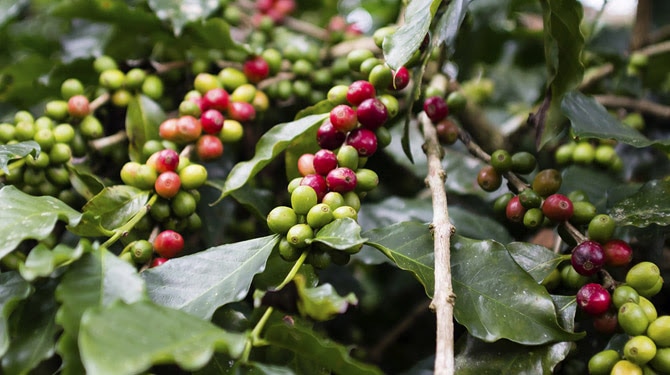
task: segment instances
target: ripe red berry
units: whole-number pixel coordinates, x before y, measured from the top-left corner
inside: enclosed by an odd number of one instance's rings
[[[544,215],[546,217],[553,221],[560,222],[568,220],[573,214],[574,210],[572,202],[567,196],[560,194],[553,194],[546,197],[544,201],[541,208]]]
[[[600,315],[604,313],[609,309],[611,302],[611,295],[602,285],[594,283],[590,283],[581,287],[577,293],[576,298],[579,307],[584,311],[590,315]]]
[[[68,101],[68,112],[70,116],[77,118],[82,118],[90,114],[90,109],[89,102],[88,98],[83,95],[73,95]]]
[[[359,80],[351,83],[348,88],[346,96],[348,102],[352,104],[353,106],[357,106],[367,99],[375,97],[376,93],[374,86],[370,82],[363,80]]]
[[[352,130],[347,138],[346,143],[354,147],[358,152],[359,156],[364,157],[368,157],[372,155],[376,152],[377,146],[377,140],[376,136],[374,132],[368,129],[364,128],[358,128],[353,130]]]
[[[632,249],[628,243],[624,241],[616,239],[614,239],[605,243],[603,247],[605,258],[605,264],[612,266],[624,266],[629,264],[632,259],[633,252]]]
[[[275,0],[257,0],[256,3],[256,8],[259,12],[263,13],[267,13],[274,5]]]
[[[314,169],[317,174],[323,175],[327,175],[330,171],[338,167],[337,155],[333,151],[325,149],[322,149],[314,154],[313,165]]]
[[[228,110],[229,100],[229,95],[224,89],[220,88],[214,88],[209,90],[203,95],[202,100],[202,110],[215,109],[222,112]]]
[[[184,246],[184,240],[182,236],[178,233],[172,230],[165,230],[157,235],[155,239],[153,244],[155,252],[159,254],[161,257],[169,259],[172,258],[182,251]]]
[[[176,136],[172,139],[166,138],[169,140],[180,143],[189,143],[194,141],[198,139],[202,132],[202,128],[201,124],[199,120],[192,116],[182,116],[177,119],[176,126]]]
[[[181,181],[179,175],[173,171],[167,171],[160,174],[157,178],[155,182],[154,187],[158,195],[164,198],[168,199],[173,197],[177,194],[179,190],[181,185]]]
[[[433,123],[437,123],[447,117],[448,113],[449,113],[447,105],[445,101],[442,97],[438,96],[433,96],[428,98],[424,101],[423,108],[426,114],[430,119]]]
[[[269,66],[267,62],[261,56],[257,56],[247,61],[246,60],[243,66],[243,72],[250,82],[256,83],[266,78],[269,74]]]
[[[341,193],[345,193],[351,191],[353,191],[356,186],[357,181],[355,172],[349,168],[343,167],[339,167],[329,172],[326,178],[327,184],[330,190]]]
[[[196,152],[200,160],[206,161],[210,161],[219,158],[223,153],[224,148],[222,142],[217,136],[209,134],[205,134],[199,138],[196,144]]]
[[[328,187],[326,179],[322,175],[316,174],[308,174],[301,179],[300,186],[309,186],[313,188],[317,195],[317,201],[320,202],[328,191]]]
[[[150,267],[152,268],[157,267],[163,264],[168,261],[168,259],[163,257],[157,257],[152,260],[151,265]]]
[[[274,10],[280,14],[284,16],[285,16],[291,13],[295,10],[296,6],[296,4],[295,0],[276,0],[274,6]]]
[[[178,120],[175,118],[169,118],[162,122],[159,127],[159,136],[163,139],[172,141],[177,138],[177,124]]]
[[[297,164],[298,172],[303,176],[316,173],[314,166],[314,154],[306,153],[298,158]]]
[[[210,134],[216,134],[220,132],[224,124],[225,118],[221,112],[217,110],[213,109],[208,109],[201,114],[200,119],[201,124],[204,132]]]
[[[168,171],[174,171],[177,169],[179,162],[179,154],[175,150],[169,149],[164,149],[153,154],[149,159],[146,164],[152,166],[158,173],[162,173]]]
[[[358,121],[356,111],[351,107],[347,105],[342,104],[335,107],[330,111],[330,121],[331,123],[337,131],[344,133],[348,132],[352,130],[356,127]]]
[[[454,122],[447,119],[444,119],[435,125],[438,137],[441,143],[448,145],[454,144],[458,138],[459,132],[459,128]]]
[[[336,129],[330,121],[331,120],[327,119],[322,124],[317,131],[317,142],[321,148],[331,150],[338,148],[343,144],[346,138],[346,134]]]
[[[389,87],[390,90],[394,90],[398,91],[404,89],[409,83],[410,78],[408,69],[403,66],[397,70],[394,74],[393,80]]]
[[[593,323],[594,329],[598,332],[611,335],[615,332],[618,327],[618,323],[617,312],[614,310],[608,310],[608,311],[593,318]]]
[[[254,120],[256,115],[256,111],[252,104],[244,102],[230,102],[228,108],[228,114],[231,119],[244,123]]]
[[[508,202],[506,208],[506,216],[510,221],[515,222],[519,222],[523,221],[523,218],[526,212],[526,209],[521,203],[518,196],[513,196]]]
[[[603,266],[605,262],[604,251],[602,247],[598,242],[592,241],[584,241],[576,246],[572,251],[571,262],[574,269],[581,275],[586,276],[590,276],[598,272]]]
[[[364,100],[357,108],[356,112],[358,120],[362,125],[364,127],[373,131],[382,126],[388,118],[388,112],[386,107],[379,99],[373,98]]]

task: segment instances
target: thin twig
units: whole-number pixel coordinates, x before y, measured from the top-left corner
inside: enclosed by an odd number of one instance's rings
[[[290,29],[323,41],[328,41],[330,38],[328,31],[315,25],[311,23],[300,20],[289,16],[283,19],[283,25]]]
[[[95,110],[106,103],[110,98],[110,93],[106,92],[101,95],[89,103],[89,108],[91,113],[95,112]]]
[[[428,160],[428,173],[426,182],[432,193],[433,216],[432,229],[434,241],[435,275],[434,297],[431,306],[436,313],[437,321],[436,338],[435,375],[454,374],[454,335],[453,312],[455,297],[452,286],[450,258],[450,239],[453,227],[449,220],[446,191],[445,187],[446,173],[443,169],[441,161],[443,154],[443,150],[439,142],[435,128],[426,114],[422,112],[419,117],[422,126],[425,142],[423,148]]]
[[[650,32],[652,13],[652,7],[651,0],[638,0],[637,4],[635,21],[632,32],[631,42],[630,46],[631,50],[636,50],[648,43]]]
[[[109,136],[89,141],[89,145],[92,149],[97,150],[101,150],[117,144],[128,139],[127,134],[125,130],[121,130],[121,131]]]
[[[670,118],[670,106],[661,105],[647,100],[630,98],[628,97],[613,95],[595,95],[594,97],[598,102],[606,107],[622,107],[653,115],[657,117],[668,119]]]
[[[614,65],[611,63],[607,63],[591,71],[584,75],[584,78],[579,87],[579,90],[584,90],[591,87],[595,83],[608,76],[614,72]]]
[[[651,45],[638,50],[636,52],[644,55],[649,56],[670,52],[670,41],[666,41]]]

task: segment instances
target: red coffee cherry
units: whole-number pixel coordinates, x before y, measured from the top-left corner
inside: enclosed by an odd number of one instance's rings
[[[593,325],[595,330],[601,333],[608,334],[613,334],[618,327],[617,311],[613,310],[609,310],[601,315],[594,316],[593,321]]]
[[[89,103],[90,105],[88,98],[83,95],[73,95],[68,101],[67,105],[69,115],[75,118],[82,118],[89,115],[91,113]]]
[[[357,181],[355,172],[349,168],[343,167],[339,167],[329,172],[326,178],[327,184],[330,190],[341,193],[345,193],[351,191],[353,191],[356,186]]]
[[[605,262],[604,251],[602,247],[598,242],[592,241],[584,241],[576,246],[572,251],[571,262],[574,269],[581,275],[586,276],[590,276],[598,272],[603,266]]]
[[[377,146],[377,141],[376,134],[372,131],[368,129],[364,128],[358,128],[353,130],[352,130],[347,138],[346,143],[354,147],[358,152],[359,156],[363,157],[367,157],[371,156],[376,152]]]
[[[168,171],[174,171],[177,169],[179,162],[179,154],[175,150],[169,149],[164,149],[153,154],[149,159],[146,164],[152,166],[158,173],[162,173]]]
[[[624,241],[616,239],[614,239],[605,243],[603,247],[605,258],[605,264],[612,266],[626,266],[631,262],[633,253],[632,249],[628,243]]]
[[[602,285],[594,283],[590,283],[581,287],[577,293],[576,298],[579,307],[584,311],[590,315],[599,315],[604,313],[609,309],[611,302],[611,298],[610,294]]]
[[[325,177],[321,175],[317,174],[309,174],[304,176],[300,182],[300,186],[309,186],[313,188],[317,195],[317,202],[321,202],[323,198],[328,191],[328,185]]]
[[[547,197],[544,201],[541,208],[544,215],[546,217],[553,221],[560,222],[568,220],[573,214],[574,210],[572,202],[567,196],[560,194],[552,194]]]
[[[172,171],[168,171],[160,174],[156,180],[154,186],[154,188],[159,196],[168,199],[174,197],[179,191],[181,185],[181,181],[179,175]]]
[[[433,123],[437,123],[446,118],[449,112],[447,105],[445,101],[442,97],[438,96],[433,96],[428,98],[424,101],[423,108],[426,114],[430,119]]]
[[[270,71],[268,63],[261,56],[257,56],[247,61],[246,60],[243,66],[243,72],[244,74],[250,82],[255,83],[259,82],[264,79],[268,76]]]
[[[325,149],[323,149],[314,154],[313,165],[314,169],[317,174],[323,175],[327,175],[330,171],[338,167],[337,155],[333,151]]]
[[[333,150],[341,146],[344,142],[346,138],[346,134],[336,129],[330,121],[331,120],[327,119],[322,124],[317,131],[317,142],[321,148],[331,150]]]
[[[159,127],[159,136],[163,139],[173,141],[177,138],[177,124],[178,120],[175,118],[170,118],[162,122]]]
[[[176,134],[174,139],[166,138],[167,139],[175,142],[182,143],[188,143],[196,141],[200,136],[202,132],[202,127],[199,120],[192,116],[182,116],[177,119],[176,126]]]
[[[204,132],[210,134],[216,134],[220,132],[224,124],[225,118],[221,112],[217,110],[213,109],[208,109],[201,114],[200,119],[201,124]]]
[[[330,122],[338,132],[347,133],[355,128],[358,122],[356,111],[351,107],[347,105],[342,104],[335,107],[330,111]]]
[[[215,109],[222,112],[227,110],[229,105],[229,95],[224,89],[220,88],[214,88],[207,91],[202,97],[202,110]]]
[[[518,196],[513,196],[508,202],[506,208],[506,216],[510,221],[515,222],[522,222],[524,216],[526,212],[526,208],[524,208],[520,201]]]
[[[218,158],[222,156],[224,148],[222,142],[217,136],[209,134],[205,134],[199,138],[196,144],[196,152],[200,160],[206,161],[210,161]]]
[[[157,235],[155,239],[153,244],[155,252],[159,254],[161,257],[169,259],[172,258],[182,251],[184,247],[184,240],[182,236],[178,233],[174,231],[170,230],[165,230]]]
[[[315,154],[306,153],[302,155],[298,158],[297,167],[298,171],[303,177],[310,174],[316,174],[314,166],[314,160]]]
[[[358,120],[362,125],[364,127],[373,131],[382,126],[388,118],[388,112],[386,107],[379,99],[373,98],[363,100],[357,108],[356,113]]]
[[[367,99],[375,97],[376,91],[374,87],[370,82],[363,80],[359,80],[351,83],[348,88],[346,97],[348,102],[352,104],[353,106],[357,106]]]
[[[398,91],[404,89],[409,83],[410,78],[408,69],[403,66],[397,70],[394,74],[393,80],[391,84],[390,84],[388,89]]]
[[[228,108],[228,114],[231,119],[244,123],[254,120],[256,115],[256,111],[252,104],[244,102],[230,102]]]

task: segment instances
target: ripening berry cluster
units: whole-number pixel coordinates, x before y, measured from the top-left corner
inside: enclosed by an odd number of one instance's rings
[[[582,140],[580,141],[571,141],[558,147],[555,152],[555,160],[560,165],[566,165],[572,163],[582,165],[590,165],[595,164],[603,168],[609,169],[613,171],[620,171],[623,166],[623,161],[617,153],[611,141],[601,141],[596,144],[595,141]]]
[[[121,70],[115,60],[108,56],[104,55],[97,58],[93,64],[95,71],[99,73],[98,82],[102,91],[97,93],[108,92],[110,95],[111,103],[118,107],[126,107],[129,103],[134,93],[141,93],[152,99],[157,100],[163,97],[164,87],[162,80],[156,74],[149,74],[144,70],[140,68],[132,68],[125,72]]]

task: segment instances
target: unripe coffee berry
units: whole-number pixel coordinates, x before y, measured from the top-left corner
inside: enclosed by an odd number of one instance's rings
[[[642,335],[646,332],[649,322],[645,313],[641,306],[632,302],[627,302],[619,308],[617,317],[619,324],[624,331],[626,333],[632,336]]]
[[[172,258],[182,251],[184,246],[184,240],[182,236],[178,233],[174,231],[170,230],[165,230],[157,235],[153,243],[154,251],[164,258]]]
[[[520,201],[523,206],[528,209],[535,208],[540,208],[542,203],[542,198],[532,189],[525,189],[518,194],[518,196]]]
[[[525,227],[532,229],[540,227],[544,221],[544,216],[542,212],[539,208],[529,208],[524,215],[523,219],[523,223]]]
[[[517,152],[512,155],[512,171],[516,173],[527,174],[531,172],[535,169],[536,165],[536,158],[531,154],[527,152]]]
[[[537,173],[533,181],[532,186],[533,190],[537,192],[541,197],[547,197],[552,194],[556,193],[559,189],[562,183],[562,177],[559,171],[554,169],[546,169]]]
[[[296,224],[289,229],[286,235],[287,241],[293,246],[297,248],[303,248],[308,246],[310,241],[313,237],[313,229],[307,224]]]
[[[280,234],[286,234],[290,228],[298,223],[298,219],[296,213],[292,208],[285,206],[278,206],[271,210],[267,217],[267,223],[270,230],[275,233]]]
[[[317,193],[312,187],[303,185],[299,185],[301,186],[296,187],[291,194],[291,205],[296,214],[301,215],[306,215],[312,207],[318,203]]]
[[[648,261],[644,261],[633,266],[627,273],[625,279],[626,283],[638,291],[652,288],[660,278],[660,268],[655,264]]]
[[[352,146],[347,144],[341,147],[338,151],[337,155],[338,167],[344,167],[349,168],[353,170],[357,169],[359,164],[359,155],[357,150]]]
[[[580,274],[586,276],[591,276],[598,272],[603,266],[605,261],[604,256],[604,252],[601,245],[594,241],[584,241],[575,247],[572,252],[571,259],[571,263],[574,269]]]
[[[343,206],[339,207],[332,211],[334,219],[341,219],[350,218],[356,221],[358,217],[357,212],[353,207],[344,205],[346,206]]]
[[[319,203],[311,208],[307,214],[306,219],[308,225],[313,228],[320,228],[332,222],[334,218],[331,209],[328,205],[323,203]]]
[[[614,233],[614,231],[616,228],[616,223],[613,218],[606,214],[598,214],[589,222],[588,229],[588,237],[593,240],[604,243],[610,239]]]
[[[623,350],[624,358],[638,365],[643,365],[653,359],[657,352],[655,343],[648,337],[644,335],[639,335],[629,339],[626,343]]]
[[[546,198],[542,206],[542,211],[545,216],[551,220],[556,222],[560,222],[568,220],[573,214],[573,205],[571,201],[565,196],[561,194],[552,194]]]
[[[490,164],[495,168],[498,173],[503,174],[511,170],[512,166],[512,157],[510,153],[505,150],[500,149],[493,152],[491,156]]]
[[[187,190],[196,189],[200,187],[204,184],[207,179],[208,174],[206,168],[199,164],[190,164],[179,170],[179,175],[181,183],[181,187]]]
[[[576,298],[578,306],[584,311],[590,315],[599,315],[605,313],[609,308],[611,301],[611,297],[609,293],[602,285],[594,283],[590,283],[581,287],[577,293]]]
[[[619,353],[615,350],[609,349],[600,352],[591,357],[588,363],[588,373],[592,375],[610,375],[611,370],[620,359]]]
[[[310,153],[306,153],[301,155],[298,159],[297,164],[298,172],[303,176],[317,173],[314,166],[314,161],[315,155]]]
[[[484,191],[491,192],[496,190],[501,187],[502,181],[502,176],[490,165],[486,165],[479,170],[477,180],[479,185]]]

